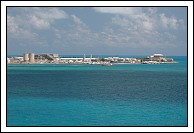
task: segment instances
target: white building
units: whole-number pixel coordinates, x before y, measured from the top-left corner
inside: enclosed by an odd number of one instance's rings
[[[10,63],[10,58],[7,58],[7,63]]]
[[[34,59],[35,55],[34,53],[29,53],[29,61],[30,63],[34,63]]]
[[[28,53],[24,53],[23,58],[24,62],[28,62],[29,60],[29,54]]]
[[[157,58],[163,58],[165,56],[162,54],[155,54],[152,56],[150,57]]]

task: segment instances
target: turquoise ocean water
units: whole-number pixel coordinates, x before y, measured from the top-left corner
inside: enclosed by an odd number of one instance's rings
[[[43,64],[29,65],[25,64],[7,65],[7,126],[187,126],[187,57],[183,56],[174,56],[173,59],[179,63],[172,64],[116,64],[112,66],[84,65],[52,64]]]

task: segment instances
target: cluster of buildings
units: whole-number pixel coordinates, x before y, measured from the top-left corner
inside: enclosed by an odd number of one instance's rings
[[[112,65],[112,63],[119,63],[138,64],[153,64],[170,63],[174,63],[173,59],[171,58],[166,58],[161,54],[155,54],[151,56],[149,56],[145,58],[123,58],[117,57],[99,58],[93,58],[91,53],[88,59],[86,56],[86,54],[83,55],[83,58],[72,57],[72,58],[61,57],[60,58],[58,54],[40,54],[28,53],[24,53],[23,56],[19,56],[8,58],[7,59],[7,63],[10,64],[93,64],[108,65]]]
[[[171,58],[165,58],[163,54],[155,54],[151,56],[146,57],[148,58],[143,58],[141,63],[144,64],[154,64],[169,63],[175,63],[173,59]]]
[[[28,53],[24,53],[23,56],[19,56],[7,58],[7,63],[16,64],[37,64],[48,63],[52,63],[52,61],[58,58],[58,54],[40,54]]]

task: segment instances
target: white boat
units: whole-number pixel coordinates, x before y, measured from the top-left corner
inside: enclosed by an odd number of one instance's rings
[[[112,63],[108,62],[105,62],[100,65],[104,66],[112,66]]]

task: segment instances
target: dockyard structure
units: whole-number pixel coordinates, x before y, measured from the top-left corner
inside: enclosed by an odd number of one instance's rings
[[[34,63],[34,59],[35,55],[34,53],[29,53],[29,61],[30,63]]]
[[[23,56],[19,56],[15,57],[7,58],[7,63],[10,64],[51,64],[49,63],[56,64],[103,64],[108,65],[112,63],[115,64],[119,63],[134,64],[152,64],[171,63],[175,63],[175,61],[171,58],[164,58],[166,57],[162,54],[156,54],[142,58],[122,58],[118,57],[96,58],[92,57],[92,55],[91,53],[89,57],[86,57],[86,54],[83,55],[83,58],[79,57],[80,58],[74,57],[70,58],[64,57],[60,58],[58,54],[45,54],[47,53],[40,54],[28,53],[24,53]]]
[[[35,55],[34,53],[24,53],[23,56],[23,62],[26,63],[34,63],[34,59]]]
[[[90,54],[90,63],[92,60],[92,54]]]
[[[151,61],[164,62],[171,62],[174,60],[171,58],[165,58],[163,54],[155,54],[151,56],[149,56],[149,60]]]
[[[86,53],[85,55],[84,53],[83,62],[85,62],[86,57]]]
[[[24,53],[23,57],[24,61],[24,62],[28,62],[29,60],[29,54],[28,53]]]

